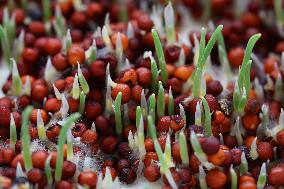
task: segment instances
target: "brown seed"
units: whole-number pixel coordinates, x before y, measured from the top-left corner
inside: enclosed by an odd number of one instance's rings
[[[10,116],[11,112],[8,108],[2,107],[0,107],[0,125],[4,127],[9,127],[10,125]]]
[[[39,84],[35,85],[32,88],[31,94],[34,101],[35,100],[37,102],[41,102],[43,101],[46,96],[47,98],[48,93],[48,89],[47,86]]]
[[[93,76],[96,77],[101,78],[105,78],[106,70],[106,66],[104,62],[100,60],[97,60],[93,62],[90,66],[90,70]]]
[[[76,170],[76,166],[73,162],[66,160],[65,162],[64,160],[62,171],[62,179],[66,179],[66,180],[74,176]]]
[[[138,20],[138,25],[140,29],[148,31],[151,29],[152,29],[153,23],[150,17],[146,14],[143,14],[139,16],[137,22]]]
[[[45,109],[46,111],[54,113],[60,110],[61,106],[61,101],[57,100],[59,99],[53,98],[51,98],[47,100],[45,104]]]
[[[102,110],[102,106],[98,103],[94,102],[90,102],[90,101],[86,103],[85,108],[85,114],[87,119],[91,120],[95,120],[95,118],[99,116],[100,114],[101,116]]]
[[[259,142],[257,145],[257,151],[260,159],[264,161],[268,160],[268,159],[272,160],[273,158],[273,146],[268,142]]]
[[[82,185],[88,185],[90,187],[95,187],[97,182],[97,174],[95,172],[91,171],[83,171],[85,172],[81,172],[78,177],[78,182]]]
[[[67,58],[62,54],[60,53],[56,54],[52,59],[52,63],[55,68],[59,71],[64,71],[68,66]]]
[[[101,142],[101,148],[105,153],[110,154],[114,152],[115,151],[118,144],[118,139],[116,137],[112,136],[108,136],[108,137],[103,138]]]
[[[242,62],[244,55],[244,49],[241,47],[237,47],[230,49],[230,50],[228,54],[228,57],[229,61],[233,67],[238,68],[242,63]]]
[[[125,183],[126,184],[131,184],[135,181],[137,176],[135,172],[131,169],[129,168],[125,168],[123,169],[119,172],[118,176],[121,182]]]
[[[123,93],[122,94],[122,104],[123,104],[127,103],[130,99],[131,95],[131,91],[129,86],[126,84],[119,84],[121,83],[117,84],[116,85],[112,90],[111,96],[114,101],[119,92]]]
[[[98,135],[97,132],[94,131],[90,129],[87,130],[82,134],[81,139],[82,142],[87,144],[91,144],[96,143],[98,139]]]
[[[40,150],[42,151],[37,151],[32,153],[32,157],[31,155],[33,167],[41,169],[44,169],[46,158],[47,160],[48,155],[46,151]]]
[[[219,188],[223,187],[226,182],[227,178],[227,176],[222,172],[218,170],[211,170],[207,173],[206,177],[206,181],[209,187],[214,188]]]
[[[43,175],[41,170],[37,168],[33,168],[29,170],[27,174],[27,176],[29,180],[30,181],[34,183],[38,183],[39,182],[43,179]]]
[[[36,124],[37,122],[37,113],[39,109],[33,109],[30,115],[30,119],[31,123]],[[40,110],[41,116],[44,123],[47,124],[49,120],[48,114],[47,114],[45,110],[41,109]]]
[[[75,66],[77,66],[78,62],[80,64],[83,64],[85,60],[85,51],[80,47],[76,45],[73,45],[68,49],[67,54],[67,59],[69,64]]]
[[[151,163],[156,161],[157,163],[158,159],[158,156],[156,152],[147,152],[144,159],[144,163],[145,167],[147,167],[151,165]]]
[[[284,179],[283,181],[284,173],[284,166],[282,165],[278,165],[274,167],[270,170],[270,171],[268,175],[269,183],[273,185],[284,185]]]
[[[23,59],[26,64],[32,64],[36,63],[37,60],[38,62],[39,57],[39,53],[37,49],[31,48],[25,48],[22,53],[22,55]]]
[[[218,139],[214,137],[207,137],[209,138],[205,138],[205,139],[201,144],[201,146],[203,150],[207,155],[211,155],[216,153],[218,152],[220,147],[220,143]]]
[[[144,170],[144,175],[147,180],[151,182],[154,182],[158,180],[161,176],[159,168],[156,166],[151,165],[147,167]]]
[[[280,131],[277,133],[277,140],[278,144],[281,144],[279,145],[284,146],[284,130]]]
[[[73,189],[74,188],[72,184],[70,182],[63,180],[60,181],[56,184],[55,189]]]
[[[45,52],[47,52],[47,54],[52,56],[60,52],[62,45],[61,46],[61,41],[59,39],[55,38],[48,38],[45,45]]]

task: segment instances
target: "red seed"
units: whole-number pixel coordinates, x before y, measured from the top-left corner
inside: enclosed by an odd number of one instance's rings
[[[264,161],[268,160],[268,159],[272,160],[273,158],[273,146],[268,142],[259,142],[257,145],[257,151],[260,159]]]
[[[206,177],[206,181],[209,187],[214,188],[219,188],[223,187],[226,182],[227,178],[227,176],[222,172],[218,170],[211,170],[207,173]]]
[[[270,170],[270,171],[268,175],[269,183],[273,185],[284,185],[284,179],[283,181],[284,173],[284,166],[282,165],[278,165],[274,167]]]
[[[147,180],[151,182],[154,182],[158,180],[161,176],[159,168],[156,166],[151,166],[151,165],[147,167],[144,170],[144,175]]]
[[[41,170],[37,168],[33,168],[29,170],[27,174],[28,179],[32,182],[35,183],[36,183],[40,182],[43,178],[43,174]]]
[[[105,153],[110,154],[114,152],[115,151],[118,144],[118,139],[116,137],[112,136],[108,136],[108,137],[103,138],[101,142],[101,148]]]
[[[94,131],[89,129],[87,130],[82,134],[81,139],[82,142],[87,144],[91,144],[96,143],[98,139],[98,134]]]
[[[0,125],[4,127],[9,127],[10,125],[10,116],[11,112],[8,108],[2,107],[0,107]]]
[[[62,45],[61,46],[61,41],[59,39],[55,38],[48,38],[45,45],[45,52],[47,52],[47,54],[52,56],[60,52]]]
[[[230,49],[230,50],[228,54],[228,57],[229,61],[233,67],[238,68],[242,63],[242,62],[244,55],[244,49],[241,47],[237,47]]]
[[[127,103],[130,99],[131,95],[131,91],[129,86],[126,84],[120,84],[120,83],[116,85],[112,90],[112,91],[111,95],[114,101],[119,92],[123,93],[122,94],[122,104],[123,104]]]
[[[47,100],[45,104],[45,109],[46,111],[54,113],[60,110],[61,106],[61,101],[57,100],[59,99],[53,98],[51,98]]]
[[[82,171],[78,177],[78,182],[82,185],[88,185],[90,187],[95,187],[97,182],[97,174],[95,172],[91,171],[84,171],[83,173]]]
[[[33,167],[41,169],[44,169],[46,158],[47,160],[48,155],[46,151],[42,150],[34,152],[33,152],[31,157],[32,159],[32,161]]]
[[[43,101],[46,96],[47,98],[48,93],[48,89],[47,86],[39,84],[35,85],[32,88],[31,94],[33,99],[34,100],[38,102],[42,102]]]
[[[101,78],[105,78],[106,70],[106,66],[104,62],[100,60],[97,60],[93,62],[90,66],[90,70],[93,76],[96,77]]]
[[[37,62],[35,61],[38,61],[40,55],[39,54],[38,50],[34,48],[25,48],[22,53],[22,55],[23,59],[26,64],[33,64]]]
[[[67,58],[62,54],[60,53],[56,54],[52,59],[52,63],[55,68],[59,71],[64,71],[68,66]]]
[[[83,64],[85,61],[85,51],[80,47],[76,45],[73,45],[68,49],[67,54],[67,59],[69,64],[73,66],[77,66],[78,62],[80,64]]]
[[[76,166],[73,162],[66,160],[65,162],[64,160],[62,171],[62,179],[66,179],[67,180],[72,177],[74,176],[76,170]]]

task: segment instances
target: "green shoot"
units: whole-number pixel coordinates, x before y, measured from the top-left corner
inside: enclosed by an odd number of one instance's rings
[[[174,115],[174,100],[171,88],[170,86],[169,92],[168,96],[169,94],[168,107],[168,115]]]
[[[59,181],[61,180],[63,164],[63,150],[64,146],[67,136],[67,132],[73,124],[76,121],[80,118],[81,114],[77,113],[73,113],[67,118],[61,128],[61,129],[58,139],[59,137],[58,146],[56,163],[55,172],[55,181]]]
[[[275,0],[274,3],[274,8],[276,20],[276,23],[278,31],[281,34],[279,35],[283,35],[284,18],[284,17],[282,5],[282,0]]]
[[[259,156],[257,150],[257,146],[256,141],[257,143],[257,137],[255,137],[251,145],[250,150],[250,156],[252,160],[256,160],[258,157]]]
[[[155,123],[156,118],[155,120],[156,116],[156,100],[154,92],[149,98],[149,105],[148,114],[151,115],[152,118]]]
[[[185,135],[183,131],[182,130],[179,134],[179,138],[180,150],[181,148],[180,153],[180,155],[182,160],[182,164],[186,166],[190,165],[189,164],[189,158],[188,154],[187,143]]]
[[[86,80],[81,70],[80,65],[78,62],[78,78],[82,89],[85,94],[88,94],[90,89],[89,88],[88,82]]]
[[[257,188],[260,189],[264,188],[264,187],[266,184],[267,178],[266,167],[266,163],[264,162],[261,167],[260,173],[258,179],[257,184]]]
[[[183,104],[179,104],[180,115],[183,119],[185,122],[185,124],[184,129],[186,125],[186,114],[183,106],[181,105]]]
[[[22,114],[22,126],[21,124],[22,132],[22,138],[21,136],[22,143],[23,155],[24,163],[26,171],[29,171],[32,167],[32,162],[30,148],[30,142],[29,125],[29,120],[30,114],[33,108],[31,107],[33,106],[29,106],[25,108]]]
[[[97,50],[96,43],[95,39],[94,39],[92,44],[86,52],[87,61],[88,65],[89,65],[96,60],[97,56]]]
[[[123,128],[122,124],[121,113],[121,104],[122,94],[120,91],[117,95],[113,105],[112,105],[115,115],[116,131],[118,135],[121,135],[122,133]]]
[[[171,2],[170,1],[166,7],[165,6],[164,14],[164,18],[166,31],[166,35],[168,44],[172,44],[176,41],[175,24],[175,16],[173,7]]]
[[[65,19],[62,14],[61,10],[59,6],[57,6],[55,10],[55,21],[54,28],[55,26],[56,36],[59,38],[63,38],[67,31],[66,23]]]
[[[192,131],[190,135],[190,138],[191,144],[195,153],[195,154],[200,161],[202,162],[207,161],[207,157],[206,155],[203,151],[200,145],[197,137],[194,131]]]
[[[240,118],[241,117],[237,116],[236,121],[234,125],[234,128],[233,126],[230,134],[230,135],[235,136],[237,140],[237,142],[239,146],[243,144],[243,139],[242,134],[240,128],[241,127],[240,122]]]
[[[281,101],[283,96],[283,82],[281,74],[279,73],[275,83],[274,98],[276,100]]]
[[[171,148],[171,141],[170,136],[171,135],[167,134],[166,143],[165,147],[164,154],[165,161],[170,163],[170,164],[172,163]]]
[[[11,58],[12,59],[10,59],[13,66],[12,71],[12,93],[16,96],[20,96],[20,95],[22,91],[22,85],[20,77],[18,70],[17,65],[15,60]]]
[[[15,122],[14,118],[12,113],[11,112],[10,119],[10,146],[15,152],[15,146],[17,139],[17,134]]]
[[[142,114],[143,118],[146,118],[148,110],[148,107],[146,98],[144,89],[142,89],[141,96],[140,105],[141,103]]]
[[[78,78],[78,74],[76,74],[74,80],[72,88],[72,98],[77,100],[79,97],[80,91]]]
[[[50,20],[51,14],[51,12],[50,1],[48,0],[44,0],[42,1],[43,9],[43,19],[46,25]]]
[[[117,36],[115,50],[116,58],[117,56],[118,62],[117,69],[120,70],[121,70],[123,58],[123,48],[121,39],[121,35],[119,31],[117,34]]]
[[[201,102],[197,102],[195,114],[195,125],[197,125],[201,126],[202,124],[201,106],[202,106]]]
[[[204,170],[202,165],[199,165],[199,173],[198,177],[200,185],[200,188],[203,189],[207,189],[208,187],[206,181],[206,174]]]
[[[211,114],[209,106],[205,98],[203,97],[201,97],[205,113],[205,124],[204,122],[205,128],[205,136],[207,137],[212,136],[211,120]]]
[[[85,108],[85,104],[86,96],[83,91],[82,91],[80,95],[80,98],[78,99],[80,99],[79,112],[82,116],[84,113]]]
[[[1,47],[3,55],[3,60],[9,68],[11,68],[10,63],[9,65],[11,54],[11,50],[10,45],[8,39],[7,29],[4,27],[0,25],[0,35]]]
[[[237,175],[233,167],[233,165],[231,165],[230,168],[231,182],[231,189],[237,189],[238,179]]]
[[[73,146],[73,136],[71,132],[71,129],[68,129],[67,134],[67,160],[72,161],[73,157],[74,157]]]
[[[142,115],[142,110],[140,106],[137,106],[136,109],[136,125],[137,129],[140,124],[140,120]]]
[[[221,25],[219,25],[214,32],[209,40],[207,45],[205,45],[205,40],[206,30],[203,28],[202,27],[201,34],[200,44],[199,51],[198,61],[197,63],[195,72],[192,75],[192,78],[188,78],[190,79],[188,80],[192,80],[193,77],[194,84],[193,89],[193,94],[195,98],[201,97],[200,96],[200,91],[203,72],[204,66],[211,52],[216,41],[222,30],[223,26]]]
[[[40,140],[45,140],[46,138],[46,130],[44,126],[44,123],[42,118],[41,111],[40,109],[37,109],[37,123],[38,135]]]
[[[242,152],[241,159],[241,163],[239,167],[240,173],[240,175],[242,175],[248,172],[248,163],[244,152]]]
[[[172,163],[172,162],[165,158],[164,154],[163,153],[160,145],[158,141],[156,131],[153,120],[151,116],[148,116],[147,121],[148,119],[148,126],[150,133],[151,136],[154,142],[154,146],[158,156],[159,160],[161,164],[161,173],[164,173],[168,180],[172,188],[177,189],[177,187],[175,181],[174,181],[171,173],[169,168],[171,167]]]
[[[159,118],[165,115],[165,102],[164,97],[165,95],[163,86],[161,81],[159,81],[159,87],[157,101],[157,115]]]
[[[50,164],[51,156],[48,156],[48,157],[45,162],[45,165],[44,170],[47,180],[49,186],[51,186],[53,181],[53,180]]]
[[[156,53],[158,58],[159,65],[160,71],[161,69],[161,74],[162,82],[165,83],[168,79],[168,75],[166,65],[166,63],[163,50],[162,45],[157,32],[155,29],[152,29],[152,34],[154,41]]]
[[[106,26],[103,26],[102,31],[102,37],[105,44],[108,48],[112,49],[112,44],[110,39],[109,36],[108,30]]]
[[[158,79],[159,75],[156,61],[155,60],[152,55],[151,51],[147,52],[144,53],[144,58],[150,57],[148,58],[150,58],[151,66],[151,72],[152,76],[151,89],[152,92],[157,92],[158,90]]]

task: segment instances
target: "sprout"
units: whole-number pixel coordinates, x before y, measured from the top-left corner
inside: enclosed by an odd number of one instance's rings
[[[51,186],[53,181],[53,179],[50,165],[51,157],[51,155],[49,155],[45,162],[44,170],[47,180],[49,186]]]
[[[171,145],[170,136],[168,133],[167,135],[165,147],[164,156],[166,162],[171,162],[172,164],[171,151]]]
[[[202,162],[207,161],[207,157],[205,153],[203,151],[200,145],[196,135],[194,131],[192,131],[190,135],[190,138],[191,144],[195,153],[195,154],[200,161]]]
[[[230,135],[235,136],[237,140],[237,142],[239,146],[243,144],[243,140],[242,135],[240,128],[241,127],[240,124],[240,119],[239,115],[236,119],[236,121],[234,127],[233,126],[230,134]]]
[[[111,92],[111,88],[113,81],[111,79],[110,75],[109,64],[107,64],[106,69],[106,90],[105,105],[105,114],[107,114],[107,115],[111,113],[112,111],[112,101]]]
[[[71,132],[71,129],[68,129],[67,134],[67,160],[72,161],[73,157],[74,157],[73,146],[73,138],[74,138]]]
[[[177,187],[175,182],[173,178],[169,168],[172,166],[172,162],[167,159],[163,153],[160,145],[157,138],[156,131],[153,120],[151,116],[148,116],[147,121],[148,119],[148,126],[150,133],[151,136],[154,142],[154,146],[160,162],[161,164],[161,173],[164,173],[169,182],[169,183],[173,189],[177,189]],[[168,154],[168,150],[170,149],[167,149],[167,156]]]
[[[64,122],[64,123],[61,128],[59,136],[57,155],[56,161],[55,174],[55,180],[60,182],[62,174],[63,160],[63,152],[64,144],[66,140],[67,134],[67,132],[75,121],[81,116],[79,113],[72,113]]]
[[[67,30],[65,18],[62,15],[62,14],[61,10],[59,6],[56,6],[55,11],[55,19],[54,26],[56,34],[57,37],[59,38],[63,38],[66,33]]]
[[[63,38],[63,43],[62,41],[63,45],[63,51],[66,55],[68,50],[72,45],[72,39],[70,31],[70,29],[67,29],[66,34]]]
[[[43,7],[43,19],[46,25],[47,24],[48,24],[50,20],[51,15],[51,11],[50,2],[49,0],[44,0],[42,1]]]
[[[244,152],[242,152],[241,159],[241,163],[239,167],[240,173],[240,175],[242,175],[248,172],[248,163]]]
[[[259,78],[255,78],[254,83],[254,89],[259,99],[263,99],[264,98],[264,94],[263,87],[260,83],[258,79]]]
[[[266,163],[264,162],[261,167],[260,173],[258,179],[257,184],[257,188],[260,189],[264,188],[264,187],[266,184],[267,177],[266,168]]]
[[[154,93],[150,95],[149,100],[149,105],[148,114],[151,115],[152,118],[155,123],[156,113],[156,109],[155,111],[156,107],[155,109],[156,105],[156,100],[155,95]]]
[[[135,37],[134,29],[132,23],[130,22],[128,22],[127,29],[127,35],[128,39],[131,39]]]
[[[168,96],[169,94],[168,107],[168,115],[174,115],[174,99],[172,94],[171,85],[169,89],[169,93]]]
[[[120,70],[122,66],[123,56],[123,48],[121,39],[121,35],[120,32],[117,33],[115,53],[118,60],[118,64],[117,69]]]
[[[77,100],[79,98],[80,92],[79,83],[78,79],[78,75],[76,73],[74,80],[72,88],[72,98]]]
[[[30,114],[33,108],[31,107],[33,106],[29,106],[25,108],[22,114],[22,123],[21,127],[22,131],[22,137],[21,137],[23,153],[23,158],[26,171],[29,171],[32,167],[32,162],[30,148],[30,142],[29,125],[29,120]]]
[[[211,115],[209,106],[205,98],[203,97],[201,97],[205,113],[205,121],[204,126],[205,124],[205,136],[208,136],[206,137],[212,136],[211,120]]]
[[[102,173],[99,174],[96,186],[96,189],[104,189],[108,188],[115,189],[120,189],[120,183],[118,179],[118,177],[116,177],[114,181],[113,181],[111,173],[109,167],[106,167],[106,172],[104,178],[103,177]]]
[[[10,60],[9,62],[11,55],[11,49],[8,38],[7,29],[1,25],[0,26],[0,34],[1,48],[3,55],[3,60],[10,69],[11,67],[11,65],[9,64]]]
[[[233,165],[231,165],[230,168],[231,182],[231,189],[237,189],[238,179],[237,175],[233,167]]]
[[[199,171],[198,180],[199,178],[200,188],[203,189],[207,189],[208,187],[207,188],[206,178],[206,174],[204,170],[202,165],[199,165]]]
[[[147,102],[144,89],[142,89],[141,96],[140,105],[141,103],[142,113],[143,117],[146,117],[148,109],[147,111]]]
[[[53,83],[54,94],[55,92],[55,97],[59,100],[61,100],[61,94],[54,84]]]
[[[110,40],[108,31],[106,26],[107,25],[103,26],[102,31],[102,37],[105,44],[108,48],[112,49],[112,47],[111,40]]]
[[[15,122],[12,112],[10,115],[10,146],[15,152],[15,146],[17,139],[17,134]]]
[[[257,150],[257,146],[256,141],[257,143],[257,137],[255,137],[251,145],[250,152],[250,156],[252,160],[256,160],[258,157],[259,156]]]
[[[261,108],[262,112],[259,117],[261,118],[261,123],[259,127],[257,129],[257,136],[261,138],[264,137],[264,133],[266,130],[269,124],[269,120],[268,105],[264,104],[263,104]]]
[[[155,48],[159,63],[159,67],[161,71],[161,77],[164,84],[168,79],[168,75],[166,65],[166,63],[163,50],[162,45],[157,32],[155,29],[152,29],[152,34],[154,41]]]
[[[146,151],[144,141],[145,138],[144,133],[144,124],[142,115],[140,113],[140,120],[139,122],[137,136],[138,140],[137,144],[138,142],[138,146],[139,156],[140,160],[143,160],[146,153]]]
[[[183,48],[181,48],[178,61],[176,64],[176,66],[183,66],[184,65],[186,60],[185,53]]]
[[[165,102],[164,97],[165,95],[163,86],[161,81],[159,81],[159,87],[157,101],[157,114],[159,118],[165,115]]]
[[[201,111],[201,106],[202,106],[201,102],[197,102],[195,114],[195,125],[197,125],[201,126],[202,124],[202,120],[201,122],[202,118]]]
[[[180,155],[182,160],[182,164],[186,166],[190,165],[189,164],[189,158],[188,154],[187,143],[185,135],[183,131],[182,130],[179,134],[179,138],[180,150],[181,148],[180,153]]]
[[[94,39],[92,44],[86,52],[87,63],[90,65],[91,63],[95,61],[97,57],[97,53],[96,40]]]
[[[62,118],[63,118],[67,117],[69,109],[69,105],[67,100],[66,99],[65,95],[63,93],[62,98],[62,100],[61,107],[59,111],[61,114]]]
[[[166,7],[165,6],[164,14],[164,18],[166,31],[166,35],[168,44],[172,44],[176,41],[175,26],[175,16],[173,7],[171,2],[170,1]]]
[[[13,63],[12,74],[12,93],[16,96],[20,96],[22,91],[22,85],[20,77],[18,70],[17,65],[15,60],[11,58],[11,60],[10,58],[12,65]]]
[[[7,8],[4,8],[3,13],[3,26],[6,30],[7,34],[6,32],[8,38],[8,42],[10,50],[13,50],[10,48],[12,48],[14,44],[14,40],[16,37],[16,30],[15,15],[12,15],[12,17],[9,17],[9,12]],[[6,58],[10,58],[12,57],[8,57]],[[6,46],[5,48],[7,48]]]
[[[59,73],[53,65],[51,61],[51,59],[49,56],[44,70],[44,78],[45,80],[48,84],[50,86],[59,78],[61,74]]]
[[[153,92],[157,92],[158,90],[158,77],[159,75],[156,61],[155,60],[152,55],[152,52],[150,51],[148,51],[144,53],[144,58],[150,58],[151,66],[151,76],[152,74],[151,82],[152,80],[151,85],[151,91]]]
[[[25,46],[25,40],[24,42],[25,38],[25,31],[23,30],[22,29],[18,37],[15,41],[15,44],[17,44],[16,49],[16,53],[15,51],[16,56],[14,57],[18,58],[22,53]]]
[[[114,110],[115,116],[115,120],[116,126],[115,124],[117,134],[120,135],[122,134],[123,126],[122,127],[121,111],[121,104],[122,94],[120,91],[117,95],[113,105],[112,106]]]
[[[82,89],[85,94],[88,94],[90,89],[89,88],[88,82],[86,80],[81,70],[80,65],[78,62],[78,78]]]
[[[280,101],[281,101],[281,100],[283,96],[283,82],[281,74],[279,72],[277,79],[275,83],[275,88],[274,92],[275,91],[274,95],[274,99]]]
[[[283,30],[284,22],[284,17],[282,5],[282,0],[275,0],[274,3],[274,9],[276,17],[276,25],[279,33],[282,37],[284,34]]]
[[[185,122],[185,127],[186,125],[186,116],[184,108],[181,103],[180,105],[179,103],[180,115],[183,119]]]
[[[16,176],[17,178],[20,177],[27,177],[26,173],[24,172],[20,162],[17,162],[16,172]]]
[[[23,89],[23,93],[29,96],[31,95],[31,87],[30,76],[27,76],[27,78],[24,85]]]
[[[82,91],[80,95],[80,99],[79,112],[81,114],[83,114],[85,109],[85,104],[86,96],[83,91]]]
[[[37,111],[37,126],[39,139],[44,140],[46,139],[46,130],[44,126],[44,123],[42,118],[41,111],[39,108]]]
[[[28,5],[28,0],[21,0],[21,7],[26,11],[27,11]]]

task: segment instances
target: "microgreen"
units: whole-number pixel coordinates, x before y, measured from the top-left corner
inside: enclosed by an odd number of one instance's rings
[[[10,115],[10,146],[15,152],[15,146],[17,139],[17,134],[15,122],[12,112]]]
[[[59,6],[56,6],[55,13],[55,19],[54,26],[56,34],[57,37],[59,38],[63,38],[67,31],[66,22],[66,21],[62,14],[61,10]]]
[[[275,83],[274,98],[276,100],[281,101],[281,100],[283,97],[283,82],[281,74],[279,73]]]
[[[166,31],[166,35],[168,44],[172,44],[176,41],[175,26],[175,16],[173,7],[171,2],[170,1],[166,7],[165,6],[164,13],[164,18]]]
[[[44,126],[44,123],[42,118],[41,111],[39,108],[37,111],[37,126],[39,139],[44,140],[46,139],[46,130]]]
[[[156,113],[156,100],[155,95],[154,93],[150,95],[149,100],[149,104],[148,115],[151,115],[152,118],[155,123]]]
[[[83,91],[82,91],[80,95],[79,101],[80,99],[79,112],[81,114],[83,114],[85,109],[85,104],[86,96]]]
[[[211,52],[216,41],[222,30],[223,26],[224,25],[219,25],[214,32],[211,37],[206,46],[205,43],[205,39],[206,31],[203,27],[201,30],[201,36],[199,49],[198,56],[198,61],[196,67],[196,69],[192,75],[189,79],[188,81],[189,83],[191,79],[192,80],[194,81],[193,90],[193,94],[196,98],[200,97],[200,91],[202,80],[202,78],[204,66]]]
[[[96,60],[97,56],[97,53],[96,40],[94,39],[92,44],[86,52],[87,62],[89,65]]]
[[[263,87],[260,83],[258,79],[259,78],[255,78],[254,83],[254,89],[258,97],[258,98],[262,100],[264,97],[264,92]]]
[[[72,98],[77,100],[79,98],[80,92],[79,83],[78,78],[78,74],[76,74],[73,82],[72,91]]]
[[[264,188],[264,187],[266,184],[267,177],[266,168],[266,163],[264,162],[261,167],[261,168],[258,179],[257,184],[257,188],[260,189]]]
[[[50,165],[51,157],[51,155],[49,155],[45,162],[44,170],[47,180],[49,186],[51,186],[53,181],[53,179]]]
[[[194,131],[192,131],[190,135],[190,138],[191,144],[195,153],[195,154],[200,161],[202,162],[207,161],[207,157],[206,155],[203,151],[200,145],[197,137]]]
[[[258,157],[259,156],[257,150],[257,146],[256,141],[257,143],[257,137],[255,137],[251,145],[250,150],[250,156],[252,160],[256,160]]]
[[[62,118],[63,118],[67,117],[69,109],[69,105],[67,100],[64,94],[62,94],[61,101],[62,99],[61,107],[59,111],[61,114]]]
[[[140,160],[143,160],[146,153],[146,151],[144,141],[145,137],[144,132],[144,123],[143,118],[141,112],[141,108],[140,111],[138,109],[138,115],[137,113],[137,109],[136,112],[136,117],[137,115],[136,119],[137,121],[137,117],[140,116],[137,132],[137,139],[139,155]],[[138,105],[137,108],[139,107]]]
[[[27,76],[25,83],[23,87],[23,94],[30,96],[31,94],[31,87],[30,76]]]
[[[181,105],[183,104],[179,104],[180,115],[183,119],[185,123],[185,126],[182,128],[185,128],[186,124],[186,114],[183,106]]]
[[[55,96],[58,100],[61,100],[61,94],[59,90],[58,90],[54,84],[53,83],[53,88]]]
[[[10,59],[13,66],[12,69],[12,92],[15,96],[19,96],[21,94],[22,90],[22,85],[20,77],[18,70],[17,65],[15,60],[11,58],[12,59]]]
[[[241,127],[240,123],[240,119],[239,115],[236,119],[234,127],[232,127],[230,135],[235,136],[237,140],[238,145],[242,145],[243,143],[243,139],[242,134],[240,128]]]
[[[31,107],[33,106],[27,106],[22,113],[22,123],[21,127],[22,131],[21,131],[22,136],[21,137],[23,153],[23,158],[26,171],[29,171],[32,167],[32,162],[30,148],[30,142],[29,125],[29,120],[30,114],[33,108]]]
[[[66,34],[63,39],[63,46],[64,44],[63,48],[64,50],[63,49],[64,54],[67,54],[68,49],[72,46],[72,39],[70,31],[70,29],[67,29]]]
[[[50,2],[49,0],[44,0],[42,1],[43,9],[43,19],[47,27],[48,24],[49,25],[51,15],[51,11]]]
[[[81,70],[80,65],[78,62],[78,77],[80,84],[80,85],[82,89],[85,94],[88,94],[90,89],[89,88],[88,82],[86,80]]]
[[[279,34],[282,35],[284,34],[283,31],[284,21],[284,17],[282,5],[282,0],[275,0],[274,3],[274,8],[276,20],[276,24]]]
[[[11,51],[9,42],[8,38],[7,29],[1,25],[0,26],[0,33],[1,47],[3,55],[3,60],[10,68],[9,62],[11,55]]]
[[[144,53],[144,58],[150,58],[151,68],[151,76],[152,74],[151,83],[151,91],[153,92],[157,92],[158,90],[158,80],[159,74],[156,61],[155,60],[152,55],[152,52],[150,51]]]
[[[201,102],[197,102],[196,106],[195,117],[195,125],[197,125],[201,126],[202,124],[202,115],[201,112],[202,114],[201,110],[201,106],[202,106]]]
[[[172,92],[171,87],[170,87],[168,95],[169,96],[168,103],[168,115],[174,115],[174,98]]]
[[[21,5],[24,10],[27,11],[28,5],[28,0],[21,0]]]
[[[127,33],[126,31],[128,39],[131,39],[135,37],[134,29],[132,23],[130,22],[128,22],[127,29]]]
[[[152,29],[152,34],[154,42],[156,53],[158,58],[159,66],[159,67],[161,71],[161,77],[164,84],[168,79],[168,75],[166,65],[166,63],[163,50],[162,45],[157,32],[155,29]]]
[[[77,121],[81,115],[78,113],[72,113],[64,122],[64,123],[61,128],[59,136],[57,155],[56,161],[55,174],[55,179],[56,181],[60,181],[61,180],[63,163],[63,150],[67,135],[67,132],[75,121]]]
[[[123,58],[123,48],[121,39],[121,35],[120,32],[117,33],[115,53],[118,60],[117,70],[121,70]]]
[[[165,114],[165,102],[164,98],[165,94],[163,86],[161,81],[159,81],[159,87],[157,101],[157,116],[160,117],[164,116]]]
[[[239,167],[240,173],[240,175],[242,175],[248,172],[248,163],[244,152],[242,152],[241,159],[241,163]]]
[[[140,106],[137,106],[136,109],[136,125],[137,129],[140,124],[140,120],[142,115],[142,110]]]
[[[203,189],[207,189],[208,187],[207,188],[206,178],[206,174],[204,170],[202,165],[199,165],[199,170],[198,179],[200,184],[200,188]]]
[[[182,130],[179,134],[179,138],[180,150],[181,148],[180,153],[180,155],[182,160],[182,164],[186,166],[190,165],[189,164],[189,158],[188,154],[187,143],[185,135],[183,131]]]
[[[14,44],[14,40],[16,37],[16,28],[15,17],[13,14],[12,17],[9,17],[9,12],[7,8],[4,8],[3,13],[3,27],[6,29],[7,33],[9,47],[12,48]],[[12,57],[7,57],[10,58]],[[12,49],[11,50],[12,52]]]
[[[51,59],[52,58],[48,57],[47,62],[45,66],[44,73],[44,78],[48,85],[51,86],[54,82],[56,80],[61,76],[61,72],[60,74],[53,65],[51,61]]]
[[[231,189],[237,189],[238,179],[237,175],[233,167],[233,165],[231,165],[230,168],[231,182]]]
[[[74,138],[71,132],[71,129],[68,129],[67,134],[67,160],[72,161],[74,156],[73,147],[73,138]]]
[[[108,30],[106,26],[103,26],[102,31],[102,37],[105,44],[108,48],[112,49],[111,39],[110,41]]]
[[[122,124],[121,113],[121,104],[122,94],[123,93],[119,92],[116,97],[113,105],[112,105],[115,115],[116,131],[118,135],[121,135],[122,133],[123,128]]]
[[[147,102],[145,94],[145,90],[143,89],[142,88],[141,96],[141,100],[140,101],[142,112],[143,118],[145,118],[147,116],[148,108]]]
[[[177,189],[177,187],[175,181],[174,181],[171,173],[169,168],[171,167],[172,163],[172,162],[167,159],[166,158],[162,151],[161,147],[158,141],[155,126],[153,120],[151,116],[148,116],[147,118],[148,122],[148,126],[150,133],[151,136],[153,140],[155,149],[158,156],[159,160],[161,164],[161,173],[164,173],[170,184],[172,188]]]
[[[208,136],[212,136],[211,120],[211,114],[209,106],[205,98],[203,97],[201,97],[204,109],[205,117],[204,123],[205,129],[205,136],[210,137]]]
[[[112,83],[113,81],[111,80],[109,67],[111,66],[108,64],[107,63],[106,70],[106,88],[105,103],[105,112],[103,112],[107,115],[109,115],[112,111],[112,104],[111,89]]]

